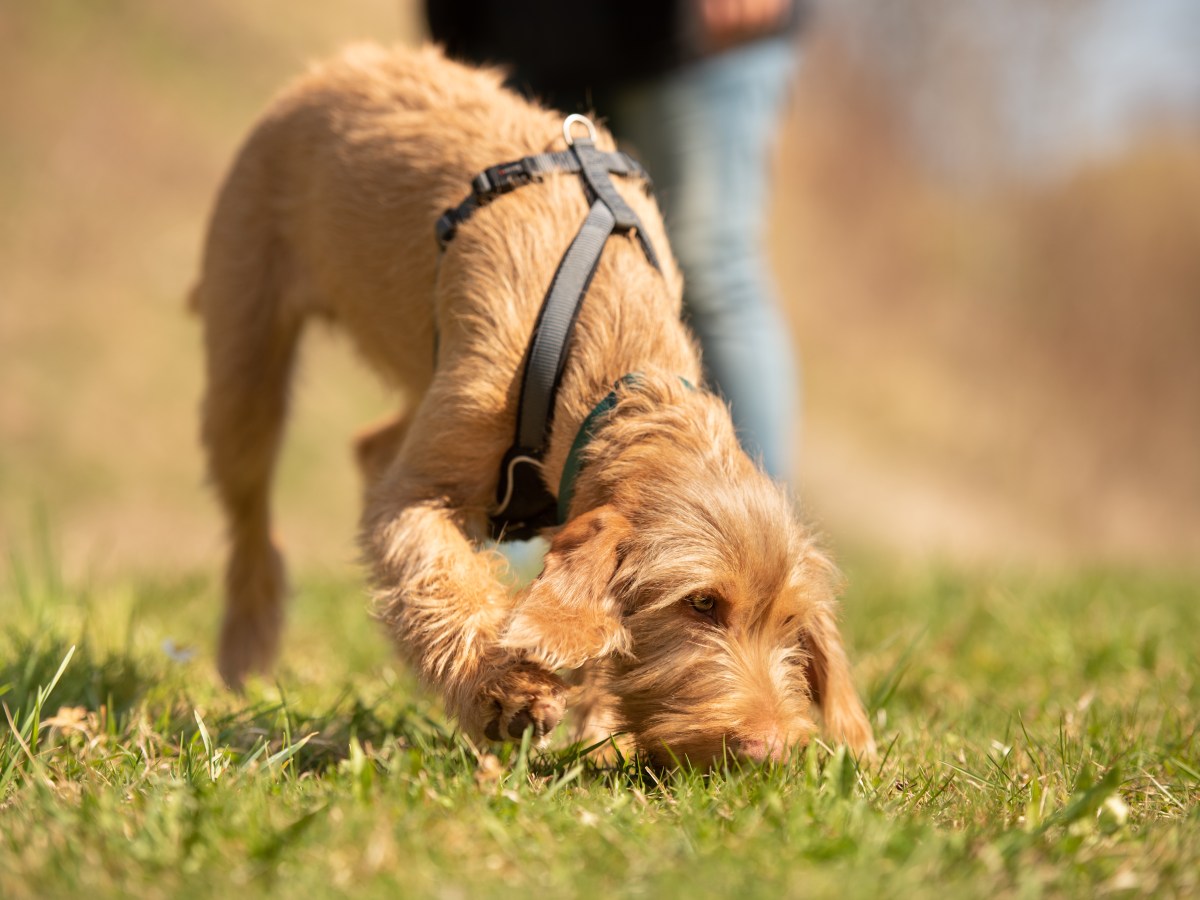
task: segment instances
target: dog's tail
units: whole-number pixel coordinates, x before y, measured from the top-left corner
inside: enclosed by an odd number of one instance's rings
[[[287,248],[275,215],[269,156],[259,145],[264,135],[258,134],[245,146],[219,197],[208,235],[202,277],[189,296],[189,305],[203,319],[207,382],[203,403],[202,437],[210,476],[222,504],[229,528],[231,552],[226,579],[226,607],[220,642],[219,668],[226,681],[236,688],[250,671],[268,669],[276,654],[282,622],[285,582],[282,561],[271,535],[269,489],[284,427],[293,364],[304,317],[286,304]]]

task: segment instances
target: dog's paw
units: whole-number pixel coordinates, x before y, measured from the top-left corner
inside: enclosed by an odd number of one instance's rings
[[[279,617],[241,613],[228,615],[223,623],[218,648],[218,671],[227,686],[236,691],[240,691],[246,678],[251,674],[269,672],[278,652],[280,626]]]
[[[286,589],[282,559],[273,544],[264,548],[235,546],[227,578],[227,603],[218,646],[218,668],[221,676],[229,687],[239,691],[249,674],[269,671],[277,655],[283,620],[283,597]]]
[[[530,662],[519,661],[511,663],[497,671],[496,678],[484,687],[481,698],[483,708],[481,719],[484,723],[484,736],[493,741],[520,740],[527,729],[532,728],[534,740],[540,740],[555,728],[564,715],[566,707],[567,685],[555,675]]]

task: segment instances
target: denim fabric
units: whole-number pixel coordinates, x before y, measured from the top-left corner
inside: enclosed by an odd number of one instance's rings
[[[769,196],[769,156],[796,63],[795,39],[785,36],[762,40],[691,64],[662,77],[617,91],[607,109],[613,131],[630,144],[653,177],[675,253],[685,276],[685,307],[691,326],[701,342],[709,380],[729,402],[743,447],[776,479],[789,481],[793,472],[795,428],[798,421],[799,375],[789,331],[779,306],[765,255],[764,238]]]

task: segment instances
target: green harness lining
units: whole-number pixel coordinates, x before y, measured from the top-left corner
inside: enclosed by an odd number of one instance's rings
[[[593,438],[599,426],[600,419],[613,409],[617,404],[619,388],[623,385],[635,385],[642,379],[640,373],[631,373],[625,375],[616,382],[613,389],[600,402],[596,404],[581,424],[568,454],[560,480],[557,505],[558,524],[566,523],[575,483],[582,466],[581,458],[583,451]],[[695,391],[695,387],[689,380],[680,376],[680,380],[687,389]]]

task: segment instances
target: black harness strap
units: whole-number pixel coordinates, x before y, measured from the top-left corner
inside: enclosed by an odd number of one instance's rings
[[[605,244],[614,227],[614,217],[610,208],[597,199],[560,263],[540,311],[527,353],[517,420],[516,446],[538,450],[548,433],[554,411],[553,403],[567,355],[567,344],[584,297],[597,267]]]
[[[456,207],[445,212],[436,223],[436,235],[441,248],[445,249],[460,224],[468,219],[480,207],[486,205],[496,198],[526,184],[541,180],[546,174],[557,173],[577,174],[583,169],[580,159],[572,150],[584,141],[577,138],[571,149],[539,154],[491,167],[478,174],[472,181],[472,193]],[[640,177],[650,186],[649,176],[637,161],[624,152],[602,153],[593,148],[592,153],[601,160],[600,165],[603,173]],[[644,238],[643,245],[649,245]],[[620,200],[614,189],[613,194]]]
[[[609,236],[634,232],[649,262],[658,270],[659,262],[638,218],[612,184],[609,174],[632,175],[649,181],[642,167],[626,154],[599,152],[591,138],[569,139],[569,150],[539,154],[488,168],[472,181],[472,194],[440,218],[436,228],[439,244],[444,249],[464,220],[497,197],[554,172],[580,174],[591,209],[558,266],[542,304],[525,357],[514,441],[502,462],[496,497],[496,508],[490,519],[494,539],[527,539],[558,522],[557,502],[542,479],[542,462],[548,444],[557,395],[579,311]],[[568,133],[569,119],[563,131]]]
[[[606,165],[606,155],[596,150],[592,142],[577,140],[572,148],[580,162],[582,174],[587,186],[589,196],[607,207],[614,217],[612,231],[623,233],[635,230],[647,259],[656,269],[660,268],[656,255],[637,216],[616,190],[608,176],[609,170]]]

